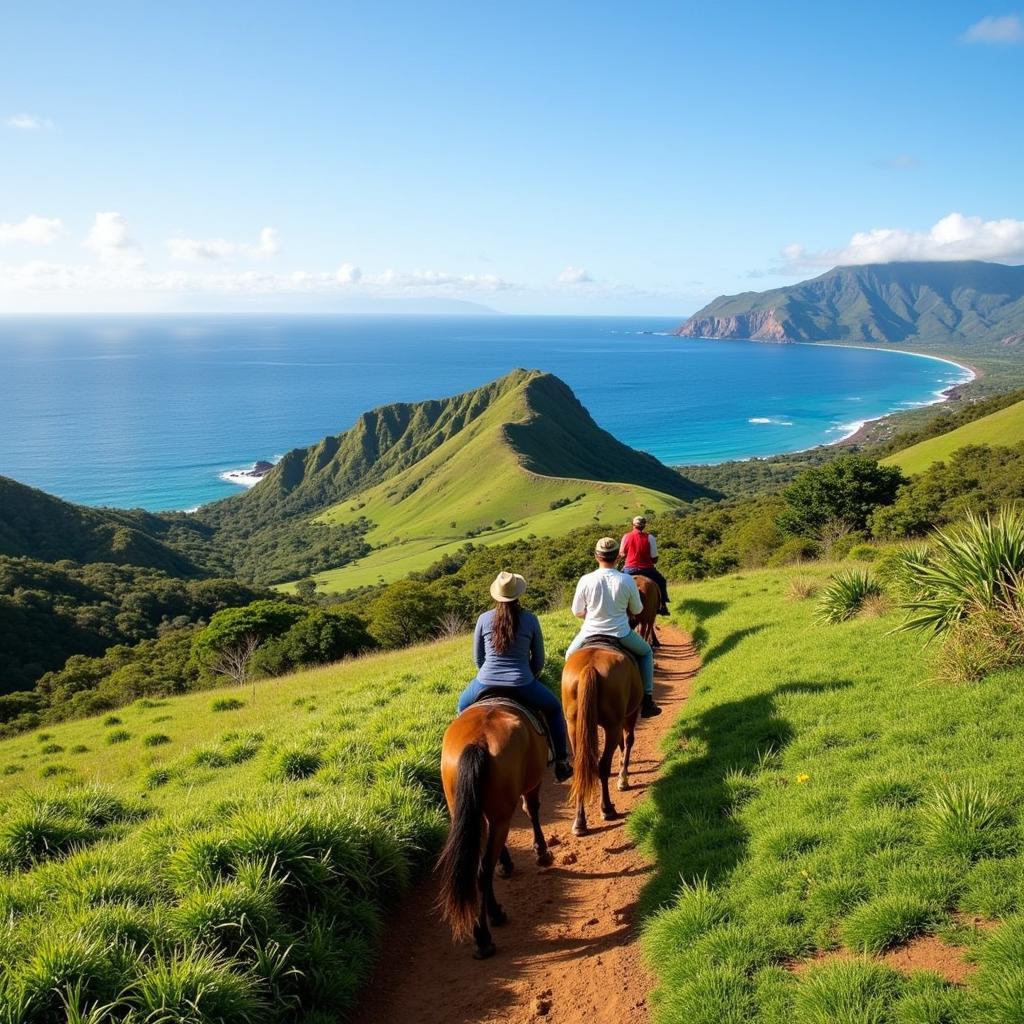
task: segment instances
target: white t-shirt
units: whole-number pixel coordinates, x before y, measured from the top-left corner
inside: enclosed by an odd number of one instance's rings
[[[622,637],[628,635],[631,630],[628,619],[628,613],[638,614],[644,609],[636,582],[633,577],[616,569],[602,567],[582,577],[577,586],[572,604],[572,613],[579,615],[585,612],[586,616],[580,631],[585,637],[598,634]]]

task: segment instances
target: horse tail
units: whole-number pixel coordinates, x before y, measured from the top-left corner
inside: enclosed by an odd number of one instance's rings
[[[582,669],[577,677],[575,735],[573,742],[574,760],[571,790],[571,797],[576,802],[588,800],[599,783],[598,720],[598,672],[589,661]]]
[[[451,927],[455,938],[463,939],[473,931],[478,909],[478,875],[481,853],[483,826],[483,795],[488,773],[489,753],[482,741],[465,746],[458,762],[455,798],[451,828],[437,865],[441,881],[438,909]]]

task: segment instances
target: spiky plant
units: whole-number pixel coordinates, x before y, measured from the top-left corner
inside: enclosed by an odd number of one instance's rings
[[[909,616],[899,629],[924,631],[933,635],[944,634],[970,615],[993,611],[1020,615],[1024,581],[1024,510],[1017,507],[1006,507],[997,516],[968,514],[964,522],[937,532],[932,542],[934,555],[926,561],[908,561],[906,570],[916,594],[904,604]]]
[[[851,570],[838,573],[832,577],[824,589],[819,604],[819,621],[831,624],[836,624],[847,620],[857,615],[863,607],[866,600],[882,593],[881,587],[866,570]]]

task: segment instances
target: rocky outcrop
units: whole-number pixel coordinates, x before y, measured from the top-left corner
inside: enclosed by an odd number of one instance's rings
[[[1002,339],[1001,344],[1006,347],[1014,347],[1024,342],[1024,331],[1020,331],[1008,335]]]
[[[733,316],[693,316],[675,332],[677,336],[712,339],[737,339],[781,343],[790,343],[796,340],[788,335],[784,324],[778,319],[775,308],[771,308]]]

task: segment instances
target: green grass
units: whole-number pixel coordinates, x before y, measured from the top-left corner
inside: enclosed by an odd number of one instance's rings
[[[353,661],[238,689],[137,702],[118,711],[116,726],[127,737],[109,746],[110,724],[101,717],[74,721],[0,743],[0,763],[25,768],[0,777],[0,1018],[7,1024],[73,1019],[206,1022],[291,1021],[321,1013],[334,1020],[350,1006],[372,963],[384,916],[400,897],[413,873],[431,862],[444,834],[445,819],[438,775],[441,737],[473,668],[465,638]],[[41,777],[54,745],[77,750],[72,771],[53,780]],[[544,617],[552,652],[563,649],[571,635],[570,615]],[[547,676],[556,681],[562,664],[553,656]]]
[[[882,464],[899,466],[908,475],[920,473],[936,462],[947,459],[953,452],[968,445],[1011,446],[1024,442],[1024,402],[1020,402],[990,414],[947,433],[921,442],[882,460]]]
[[[693,1020],[781,1022],[1024,1021],[1016,994],[1024,993],[1024,959],[984,954],[1006,929],[1024,929],[1024,814],[1024,726],[1024,670],[1003,671],[967,687],[935,682],[937,649],[923,647],[920,638],[890,632],[902,617],[898,611],[829,625],[818,621],[815,601],[787,599],[793,572],[762,570],[676,588],[678,620],[695,632],[706,662],[667,742],[668,760],[663,776],[631,818],[630,829],[657,861],[657,873],[644,892],[647,960],[659,978],[656,1019],[662,1024]],[[894,973],[871,957],[918,934],[952,929],[956,910],[1004,919],[1006,924],[978,942],[985,970],[967,990]],[[785,964],[842,945],[868,959],[813,967],[797,977]],[[833,566],[799,567],[801,579],[827,581]]]
[[[1024,930],[1024,728],[1024,671],[1006,671],[964,687],[935,682],[937,650],[893,629],[900,612],[820,624],[816,600],[791,600],[792,580],[824,584],[837,566],[750,572],[676,588],[676,620],[694,632],[706,663],[671,734],[665,771],[630,819],[634,836],[657,860],[642,905],[659,1024],[697,1021],[775,1024],[1019,1022],[1024,973],[1018,947]],[[107,746],[109,727],[98,718],[65,723],[0,743],[0,764],[23,769],[0,777],[0,1002],[11,1006],[44,992],[49,1016],[13,1015],[15,1021],[59,1018],[60,990],[80,1007],[106,1002],[143,1015],[162,1000],[185,1020],[296,1018],[303,1012],[343,1012],[366,977],[376,937],[412,872],[429,863],[445,827],[437,775],[440,738],[472,668],[465,638],[343,663],[239,688],[136,703],[117,711],[128,740]],[[956,910],[996,919],[1001,927],[970,937],[980,973],[965,989],[926,975],[907,978],[875,962],[874,955],[925,931],[957,935]],[[787,963],[842,944],[863,958],[791,973]],[[543,616],[550,651],[563,650],[573,626],[565,612]],[[41,779],[52,743],[72,751],[70,774]],[[146,746],[157,718],[168,743]],[[207,1006],[189,1010],[199,992]]]

